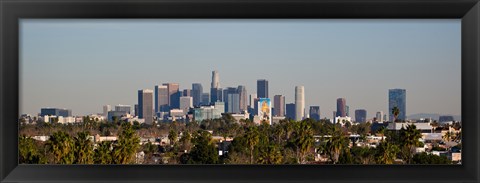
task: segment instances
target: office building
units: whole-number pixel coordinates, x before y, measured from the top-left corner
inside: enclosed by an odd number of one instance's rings
[[[258,109],[257,113],[259,117],[261,122],[265,122],[271,125],[272,114],[271,107],[271,102],[269,98],[259,98],[258,101],[258,105],[257,103]]]
[[[227,88],[223,90],[223,101],[225,104],[225,108],[226,106],[225,110],[226,112],[231,111],[228,108],[229,104],[228,103],[228,95],[231,94],[237,94],[237,88],[231,87],[227,87]]]
[[[121,118],[127,115],[129,115],[124,111],[109,111],[107,114],[107,121],[112,122],[117,122],[121,120]]]
[[[275,95],[274,98],[274,116],[278,116],[280,117],[285,116],[285,96],[281,95]]]
[[[247,101],[248,103],[247,95],[247,91],[245,86],[241,85],[240,84],[237,88],[237,92],[239,95],[239,108],[240,112],[243,112],[248,110],[248,106]]]
[[[156,85],[155,88],[155,93],[154,97],[155,105],[155,113],[161,112],[165,112],[169,111],[170,107],[169,106],[169,97],[168,86],[164,85]]]
[[[193,101],[193,105],[196,106],[200,106],[202,102],[203,87],[202,86],[200,83],[193,83],[192,86],[191,94],[192,94]]]
[[[41,116],[58,116],[67,117],[72,116],[72,113],[70,109],[52,108],[41,108]]]
[[[249,106],[250,108],[254,108],[255,104],[255,99],[257,98],[257,94],[250,94],[249,97]]]
[[[295,103],[288,103],[290,104],[286,104],[286,117],[290,119],[295,120],[295,109],[296,111]]]
[[[201,102],[199,106],[204,105],[208,105],[210,102],[210,94],[208,93],[202,93],[201,100]]]
[[[396,107],[399,109],[399,113],[398,118],[397,120],[402,121],[406,120],[406,90],[404,89],[389,89],[389,107],[388,112],[390,117],[389,120],[392,121],[394,120],[394,116],[392,112],[393,108]]]
[[[222,90],[220,86],[219,74],[218,71],[212,71],[212,78],[210,94],[211,99],[211,103],[217,102],[218,101],[222,101]]]
[[[376,114],[376,121],[378,122],[382,122],[386,119],[383,118],[384,114],[383,111],[378,111]]]
[[[295,119],[296,121],[300,121],[303,120],[305,113],[305,99],[304,86],[296,86],[295,89],[295,108],[296,106],[295,115]]]
[[[137,116],[138,116],[138,104],[135,104],[134,107],[134,115]]]
[[[320,106],[310,106],[309,116],[310,118],[318,121],[319,119],[320,121]]]
[[[345,110],[346,116],[350,116],[349,110],[350,112],[349,108],[350,109],[348,105],[344,106],[346,107]]]
[[[168,94],[168,104],[170,108],[179,108],[179,102],[181,94],[181,93],[179,90],[179,84],[177,83],[164,83],[163,86],[167,86]]]
[[[224,110],[225,107],[223,102],[215,102],[213,106],[205,106],[197,107],[193,109],[193,119],[199,123],[204,120],[211,119],[217,119],[222,117],[222,113],[226,112]]]
[[[153,91],[151,90],[146,89],[144,90],[138,90],[138,118],[140,119],[144,119],[145,123],[151,125],[153,124],[153,109],[154,111],[153,104]]]
[[[120,111],[124,112],[128,114],[131,114],[131,106],[129,105],[125,105],[119,104],[115,106],[115,111]]]
[[[338,98],[337,101],[337,110],[335,118],[336,117],[345,117],[347,116],[346,111],[347,107],[346,106],[346,102],[345,98]]]
[[[453,116],[439,116],[439,120],[437,120],[441,123],[447,122],[451,122],[455,121]]]
[[[184,89],[181,96],[192,96],[191,91],[190,89]]]
[[[181,97],[180,98],[180,109],[184,111],[184,113],[187,113],[191,107],[192,109],[193,107],[193,98],[189,96],[183,96]]]
[[[226,109],[227,109],[226,112],[230,113],[239,114],[241,112],[240,109],[240,95],[237,93],[228,93],[227,96]]]
[[[268,80],[263,79],[259,79],[258,81],[257,79],[257,97],[260,98],[269,98],[269,94],[268,96],[269,91],[268,84]]]
[[[359,110],[355,110],[355,121],[358,122],[362,123],[366,122],[367,115],[367,111],[364,109],[357,109]]]
[[[104,105],[103,108],[103,115],[106,119],[108,115],[109,110],[110,112],[111,110],[111,106],[109,105]]]

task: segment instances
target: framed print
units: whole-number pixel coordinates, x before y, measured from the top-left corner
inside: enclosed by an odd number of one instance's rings
[[[3,0],[0,4],[1,13],[0,112],[1,153],[0,174],[2,182],[230,182],[479,182],[478,136],[479,30],[480,6],[476,0],[396,1],[381,0],[369,1],[249,1],[208,0],[202,1],[95,1],[81,0],[27,1]]]

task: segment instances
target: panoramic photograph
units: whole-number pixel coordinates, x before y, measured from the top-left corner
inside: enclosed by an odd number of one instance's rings
[[[420,165],[424,164],[461,165],[462,161],[461,74],[461,19],[397,19],[393,20],[339,19],[138,19],[21,19],[19,23],[20,85],[18,124],[18,164],[139,164],[158,165],[209,164],[336,165]]]

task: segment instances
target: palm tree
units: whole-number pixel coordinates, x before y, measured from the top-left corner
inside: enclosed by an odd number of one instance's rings
[[[283,157],[278,145],[274,144],[271,144],[266,147],[261,149],[259,153],[258,162],[258,163],[263,164],[280,164],[282,161]]]
[[[75,138],[74,136],[75,146],[75,154],[76,158],[75,163],[78,164],[92,164],[93,162],[93,153],[94,155],[93,148],[93,143],[90,139],[89,134],[88,132],[79,132]]]
[[[313,146],[314,145],[313,130],[309,124],[305,121],[300,121],[302,122],[299,122],[296,128],[296,132],[295,133],[296,135],[294,143],[298,150],[298,163],[305,163],[305,157],[308,152]]]
[[[393,144],[389,142],[384,142],[380,143],[376,150],[377,150],[376,161],[380,164],[393,164],[393,162],[395,159],[397,154],[400,150],[397,145]]]
[[[422,136],[419,130],[417,130],[415,125],[411,124],[412,125],[408,125],[406,129],[402,127],[400,131],[400,138],[404,148],[405,149],[404,153],[404,160],[405,160],[409,163],[410,163],[412,158],[415,151],[415,148],[421,144],[419,140]]]
[[[113,151],[113,159],[115,164],[126,164],[131,163],[133,159],[135,154],[140,146],[140,141],[139,137],[135,134],[135,132],[132,128],[130,123],[122,123],[122,130]]]
[[[99,143],[96,148],[94,153],[95,155],[95,163],[98,164],[111,164],[113,163],[112,154],[113,145],[111,141],[104,141],[100,143]]]
[[[400,114],[400,109],[396,106],[392,108],[392,113],[394,117],[393,123],[394,122],[396,122],[398,118],[399,112]]]
[[[73,164],[73,163],[75,159],[74,150],[75,150],[74,141],[67,133],[60,131],[53,133],[50,137],[47,143],[47,144],[50,148],[50,150],[53,154],[54,158],[54,163],[67,164]]]
[[[249,127],[248,127],[247,131],[245,134],[245,136],[246,142],[249,148],[250,152],[250,164],[253,164],[253,151],[255,147],[259,142],[260,135],[259,134],[258,130],[256,126],[251,126]]]
[[[335,126],[330,133],[331,133],[331,136],[327,141],[324,146],[326,146],[324,148],[329,156],[333,164],[337,164],[340,154],[344,148],[347,148],[348,144],[348,140],[344,135],[340,128],[336,126]]]

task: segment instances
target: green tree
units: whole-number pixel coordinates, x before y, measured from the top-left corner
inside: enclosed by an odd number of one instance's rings
[[[22,164],[41,164],[46,163],[46,161],[42,155],[38,150],[38,147],[36,146],[36,142],[34,139],[24,136],[20,137],[19,138],[19,146],[18,144],[19,150],[19,163]]]
[[[178,136],[177,132],[173,129],[172,129],[169,131],[168,138],[170,141],[170,145],[173,146],[174,146],[175,142],[176,141]]]
[[[127,164],[132,163],[135,157],[135,153],[136,153],[140,146],[140,140],[138,136],[137,136],[130,123],[122,123],[122,130],[117,141],[117,143],[114,147],[113,154],[113,159],[115,164]]]
[[[253,156],[253,152],[255,147],[259,142],[260,135],[259,134],[258,130],[256,126],[249,126],[245,134],[245,137],[246,143],[250,151],[250,164],[253,164],[254,160]]]
[[[412,125],[408,125],[406,129],[402,127],[400,131],[400,138],[402,145],[402,156],[404,160],[405,161],[410,164],[412,159],[415,152],[416,147],[420,146],[422,144],[419,140],[422,136],[419,130],[417,130],[415,125],[411,124]]]
[[[93,155],[94,155],[93,147],[93,143],[90,138],[88,132],[79,132],[75,138],[74,136],[75,146],[75,155],[76,159],[74,163],[77,164],[92,164],[94,161]]]
[[[379,164],[393,164],[394,161],[397,155],[397,154],[400,150],[398,146],[389,142],[381,142],[377,148],[375,149],[377,150],[376,155],[376,162]]]
[[[348,142],[349,144],[348,138],[344,135],[342,131],[339,127],[335,126],[330,133],[331,137],[329,139],[327,136],[327,140],[323,148],[326,152],[333,164],[337,164],[339,159],[340,153],[341,153],[343,149],[348,148]]]
[[[105,141],[98,143],[96,148],[94,152],[94,160],[95,164],[111,164],[113,163],[113,159],[112,155],[113,145],[111,141]]]
[[[306,156],[313,147],[314,144],[313,131],[310,124],[305,120],[303,121],[297,122],[294,129],[294,134],[292,138],[290,141],[291,145],[293,146],[297,153],[297,163],[305,164],[306,160]]]
[[[190,157],[185,157],[183,158],[188,158],[188,160],[183,160],[190,164],[214,164],[218,163],[218,155],[217,150],[214,143],[212,141],[212,137],[210,133],[206,131],[202,131],[198,133],[197,134],[193,141],[194,141],[194,146],[192,149],[191,153],[188,154],[190,155],[184,155]]]
[[[52,134],[47,142],[47,144],[50,150],[54,157],[54,163],[57,164],[73,164],[73,163],[75,159],[75,145],[74,141],[72,137],[66,133],[62,131],[59,131]]]
[[[421,152],[423,153],[415,154],[412,159],[412,164],[451,164],[451,161],[445,156],[439,156],[431,154],[428,154],[424,152]]]
[[[258,163],[261,164],[280,164],[282,161],[283,157],[279,146],[275,144],[272,144],[260,149],[258,160]]]

